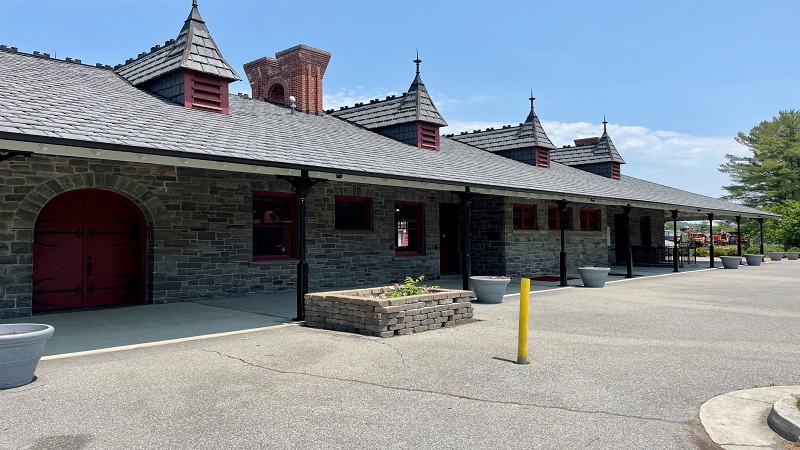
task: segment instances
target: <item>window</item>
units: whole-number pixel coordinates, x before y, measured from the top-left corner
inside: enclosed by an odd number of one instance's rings
[[[620,167],[620,163],[616,162],[612,162],[611,165],[611,178],[614,179],[620,179],[621,175]]]
[[[366,197],[340,196],[336,196],[335,201],[335,228],[338,230],[372,230],[372,203],[370,198]]]
[[[590,208],[581,208],[580,211],[580,229],[584,231],[601,231],[601,214],[600,209]]]
[[[401,255],[419,255],[424,254],[424,242],[423,238],[424,232],[423,211],[424,207],[424,203],[400,202],[395,202],[395,232],[396,254]]]
[[[536,223],[536,209],[535,205],[523,204],[513,204],[513,229],[518,230],[533,230],[537,228]]]
[[[560,215],[557,206],[548,206],[548,228],[552,230],[560,229]],[[572,229],[572,208],[568,206],[565,216],[565,229]]]
[[[253,258],[257,260],[270,259],[288,259],[296,257],[296,198],[295,194],[279,193],[253,193],[253,217],[252,221],[253,251]]]
[[[544,148],[535,148],[536,158],[536,166],[540,167],[549,168],[550,166],[550,157],[549,150]]]

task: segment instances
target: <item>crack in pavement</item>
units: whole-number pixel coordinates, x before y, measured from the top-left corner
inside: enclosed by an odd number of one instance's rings
[[[242,358],[226,354],[219,351],[195,347],[202,352],[213,353],[226,358],[238,361],[249,366],[284,375],[298,375],[327,380],[353,383],[385,389],[406,392],[438,395],[463,400],[472,401],[489,404],[540,408],[582,414],[597,415],[651,421],[676,425],[687,426],[687,422],[678,421],[654,417],[630,415],[598,410],[584,410],[573,408],[505,400],[493,400],[429,389],[399,387],[357,379],[322,375],[299,371],[284,370],[261,365],[247,361]]]

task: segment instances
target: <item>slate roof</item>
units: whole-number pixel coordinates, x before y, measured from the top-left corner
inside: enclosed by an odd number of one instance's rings
[[[234,95],[230,96],[230,115],[187,108],[131,85],[113,71],[74,63],[0,50],[0,139],[105,149],[142,154],[156,154],[186,158],[337,173],[366,176],[508,190],[523,193],[566,195],[614,199],[614,203],[638,201],[773,217],[770,213],[628,177],[612,180],[556,163],[549,168],[537,167],[512,160],[447,138],[441,139],[441,151],[419,149],[330,116],[292,113],[287,107]]]
[[[208,29],[200,14],[196,3],[194,3],[191,11],[176,39],[161,49],[154,47],[154,51],[120,67],[115,71],[134,85],[139,85],[153,79],[179,69],[189,69],[235,81],[242,80],[225,60],[210,34]]]
[[[553,150],[557,149],[547,135],[531,104],[531,110],[525,122],[517,126],[507,126],[500,129],[489,129],[485,131],[476,131],[472,133],[464,133],[456,135],[447,135],[453,139],[492,152],[524,148],[541,147]]]
[[[421,121],[447,127],[447,122],[438,112],[420,76],[418,71],[408,91],[401,97],[389,98],[383,101],[373,101],[369,103],[335,111],[328,112],[337,117],[362,126],[368,129],[374,129],[399,124]]]
[[[572,166],[595,163],[614,162],[625,164],[625,162],[617,150],[607,132],[605,131],[596,144],[583,145],[579,145],[554,149],[550,153],[551,160],[567,165]]]

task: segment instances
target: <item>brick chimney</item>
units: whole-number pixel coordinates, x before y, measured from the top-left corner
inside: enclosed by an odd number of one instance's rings
[[[251,62],[244,65],[244,69],[252,89],[253,98],[262,98],[272,102],[289,105],[289,96],[294,96],[298,110],[319,113],[324,112],[322,98],[323,94],[322,81],[326,69],[331,57],[330,53],[304,45],[298,45],[275,54],[275,58],[265,57]]]

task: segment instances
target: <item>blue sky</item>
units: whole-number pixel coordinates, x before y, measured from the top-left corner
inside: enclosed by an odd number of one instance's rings
[[[528,113],[530,89],[537,98],[536,110],[553,142],[560,147],[578,138],[601,134],[603,113],[608,117],[610,135],[627,163],[622,173],[717,197],[728,178],[716,170],[726,153],[747,154],[732,138],[785,109],[797,108],[800,98],[798,86],[800,35],[797,31],[800,3],[796,0],[745,1],[730,0],[650,2],[646,1],[435,1],[298,1],[290,2],[199,0],[200,10],[225,58],[243,75],[242,64],[301,43],[333,53],[324,81],[326,109],[404,92],[414,77],[414,50],[419,47],[423,80],[450,126],[442,131],[448,133],[522,122]],[[0,0],[0,42],[30,53],[35,50],[94,63],[115,64],[176,36],[191,7],[191,0]],[[232,86],[232,92],[250,92],[246,81]]]

